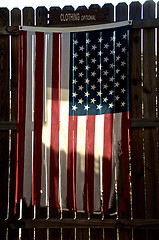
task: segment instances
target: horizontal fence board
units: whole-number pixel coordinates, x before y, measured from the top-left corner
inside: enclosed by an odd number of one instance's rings
[[[67,229],[67,228],[71,229],[75,228],[80,229],[96,228],[111,229],[118,229],[116,228],[123,229],[159,229],[159,219],[132,219],[134,220],[128,219],[118,219],[120,220],[108,219],[103,220],[95,219],[82,219],[84,218],[76,219],[70,219],[67,218],[63,219],[33,219],[35,220],[30,219],[10,220],[4,220],[0,219],[0,228],[4,228],[17,229],[15,228],[31,229],[35,228],[39,229],[53,228],[51,229],[62,228]]]

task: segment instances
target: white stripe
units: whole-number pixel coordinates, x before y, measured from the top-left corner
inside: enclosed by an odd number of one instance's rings
[[[115,184],[117,179],[117,172],[116,172],[118,168],[119,161],[118,156],[118,152],[121,142],[121,127],[122,113],[117,113],[113,115],[113,131],[112,148],[112,168],[111,185],[110,196],[109,203],[109,207],[110,209],[113,200],[115,188]]]
[[[23,192],[23,196],[25,199],[27,204],[29,205],[30,203],[32,191],[32,132],[33,128],[32,119],[32,80],[33,82],[32,75],[32,71],[34,71],[34,67],[32,70],[33,60],[34,56],[35,58],[35,50],[33,53],[32,48],[32,34],[34,33],[28,32],[27,35],[27,71],[26,90],[26,110],[25,129],[25,138],[24,157],[24,173]]]
[[[103,154],[103,149],[104,127],[104,115],[98,115],[96,116],[95,127],[95,141],[94,158],[94,211],[100,211],[101,201],[101,174]]]
[[[78,117],[77,128],[77,151],[76,170],[76,207],[78,211],[83,211],[84,209],[83,205],[84,203],[84,193],[85,175],[85,149],[86,131],[86,116],[80,116]]]
[[[50,182],[49,178],[50,174],[50,148],[51,128],[51,109],[52,89],[52,34],[45,34],[44,37],[44,50],[45,48],[44,57],[44,74],[43,101],[43,119],[42,140],[42,166],[41,187],[41,206],[48,206],[49,204],[49,192]]]
[[[128,25],[132,25],[132,21],[130,20],[126,21],[124,21],[111,23],[105,24],[93,25],[85,26],[67,27],[53,27],[55,28],[47,27],[41,27],[25,26],[21,26],[20,25],[19,30],[29,31],[44,32],[53,32],[57,33],[72,32],[92,31],[98,30],[107,29],[113,28],[120,27]]]
[[[69,33],[65,33],[61,35],[61,47],[62,45],[61,54],[61,80],[60,109],[60,127],[59,140],[59,144],[60,150],[59,148],[60,156],[60,164],[59,169],[61,170],[60,177],[59,191],[60,195],[60,204],[63,210],[64,208],[65,210],[67,203],[67,163],[68,143],[68,131],[69,111],[69,80],[70,68],[69,70],[70,62],[70,35]]]

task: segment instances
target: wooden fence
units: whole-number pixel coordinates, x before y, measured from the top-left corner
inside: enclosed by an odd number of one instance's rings
[[[126,3],[117,4],[114,18],[114,6],[111,4],[105,4],[102,8],[104,11],[104,15],[100,14],[100,6],[96,5],[91,5],[89,10],[83,7],[79,7],[76,12],[84,11],[91,13],[97,13],[97,22],[107,22],[120,21],[129,19],[133,20],[133,28],[131,38],[130,81],[130,114],[131,118],[130,141],[130,171],[131,179],[130,183],[131,189],[130,199],[127,202],[125,213],[118,213],[116,217],[107,219],[106,216],[100,215],[77,214],[75,217],[72,213],[63,212],[62,214],[53,209],[29,207],[28,209],[23,203],[22,214],[18,205],[16,215],[14,215],[14,209],[16,164],[15,156],[16,142],[17,95],[18,61],[18,32],[16,27],[20,25],[56,25],[57,16],[60,16],[61,9],[50,8],[49,12],[45,7],[40,7],[35,10],[31,8],[25,8],[21,11],[18,9],[14,9],[10,12],[5,8],[0,8],[0,240],[8,239],[10,240],[25,239],[29,240],[34,239],[54,239],[58,240],[62,239],[93,240],[97,239],[100,240],[130,240],[132,239],[137,240],[142,239],[151,240],[159,238],[159,180],[159,134],[158,130],[159,122],[158,114],[159,102],[159,70],[158,66],[159,58],[159,19],[159,6],[152,1],[147,1],[143,6],[138,2],[132,2],[129,7]],[[70,12],[74,8],[66,6],[63,10]],[[60,23],[61,25],[70,23],[63,22],[61,16]],[[89,23],[94,23],[92,19]]]

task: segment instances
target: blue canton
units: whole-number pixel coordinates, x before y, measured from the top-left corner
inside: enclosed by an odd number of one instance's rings
[[[114,29],[108,29],[100,31],[95,31],[72,33],[71,36],[71,48],[70,85],[69,108],[70,115],[78,116],[87,115],[95,115],[113,113],[124,112],[129,110],[129,86],[128,82],[129,78],[128,65],[129,54],[128,43],[129,35],[128,26]]]

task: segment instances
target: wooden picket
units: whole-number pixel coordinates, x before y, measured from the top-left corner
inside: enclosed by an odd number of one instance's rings
[[[48,240],[54,239],[58,240],[62,239],[93,240],[117,240],[121,239],[130,240],[137,240],[142,239],[153,240],[158,239],[159,231],[159,148],[159,136],[158,132],[159,122],[158,114],[159,108],[159,32],[159,4],[156,4],[152,1],[146,1],[143,5],[138,2],[132,2],[129,7],[126,3],[119,3],[114,10],[113,4],[105,4],[101,7],[97,4],[92,4],[88,9],[84,6],[80,6],[76,10],[71,6],[65,6],[63,9],[52,7],[48,10],[44,7],[38,7],[35,11],[32,7],[27,7],[22,10],[17,9],[13,9],[10,14],[8,8],[0,8],[0,239],[4,240],[16,240],[20,239],[27,240],[39,239]],[[48,208],[27,207],[23,201],[17,207],[16,215],[14,212],[14,206],[16,175],[16,130],[17,108],[18,103],[17,94],[18,70],[18,47],[19,43],[17,26],[22,25],[39,26],[62,25],[69,24],[53,18],[63,11],[67,12],[73,11],[86,11],[91,13],[95,10],[98,16],[97,23],[104,22],[122,21],[129,19],[133,21],[130,44],[130,117],[131,121],[130,136],[130,197],[126,203],[126,212],[122,213],[118,212],[117,217],[109,218],[101,214],[97,215],[92,214],[78,213],[60,212],[56,209]],[[118,201],[118,205],[120,205],[123,188],[122,181],[119,180],[117,189]],[[120,179],[124,179],[124,173],[121,168]],[[102,10],[101,17],[98,10]],[[155,15],[157,7],[157,19]]]

